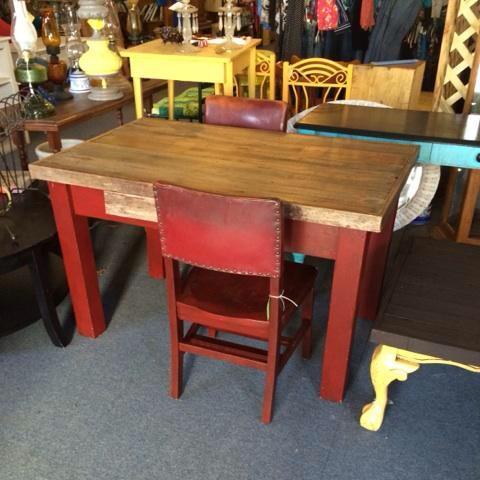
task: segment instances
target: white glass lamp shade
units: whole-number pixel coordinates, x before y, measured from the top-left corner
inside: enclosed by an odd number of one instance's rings
[[[12,26],[12,36],[14,44],[20,56],[28,58],[32,58],[36,51],[36,46],[38,37],[35,29],[32,23],[33,18],[27,10],[25,2],[22,0],[13,0],[13,9],[14,7]]]
[[[93,19],[106,18],[108,14],[108,10],[105,6],[103,0],[79,0],[78,3],[79,9],[78,7],[77,13],[78,17],[82,19]]]

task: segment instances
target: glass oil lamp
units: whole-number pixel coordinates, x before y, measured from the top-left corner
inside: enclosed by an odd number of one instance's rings
[[[86,42],[89,49],[79,58],[79,66],[88,76],[90,80],[91,90],[89,97],[92,100],[99,101],[114,100],[122,97],[123,93],[112,83],[108,81],[119,72],[122,65],[122,61],[118,54],[109,48],[109,40],[102,33],[108,13],[108,9],[104,5],[103,0],[79,0],[79,7],[78,14],[79,18],[86,19],[94,34]]]
[[[221,45],[227,50],[241,48],[240,45],[235,44],[233,40],[235,29],[239,31],[241,30],[241,15],[242,9],[234,4],[237,2],[234,0],[226,0],[224,6],[219,8],[219,30],[224,31],[225,37],[225,43]]]
[[[12,36],[14,45],[18,53],[18,57],[15,70],[15,77],[18,83],[28,86],[28,92],[24,100],[25,116],[30,119],[38,119],[47,117],[53,114],[55,110],[53,105],[38,93],[34,89],[33,85],[44,83],[47,79],[47,70],[45,66],[38,63],[35,58],[37,38],[37,34],[32,22],[32,16],[28,13],[24,0],[13,0]]]
[[[75,9],[72,4],[66,3],[64,7],[63,16],[64,22],[62,26],[65,33],[66,41],[66,51],[69,61],[69,75],[70,87],[69,91],[72,93],[84,93],[90,91],[90,84],[87,75],[80,69],[79,62],[80,57],[86,50],[86,44],[81,40],[80,25]]]
[[[182,35],[183,39],[180,49],[182,52],[193,53],[200,51],[198,47],[192,45],[192,38],[193,34],[198,32],[198,9],[194,6],[190,4],[190,0],[181,0],[181,2],[177,2],[169,8],[177,14],[178,30]]]
[[[56,100],[64,100],[72,98],[72,95],[64,90],[64,86],[67,76],[67,66],[65,62],[59,59],[60,47],[61,39],[57,23],[55,18],[53,9],[47,7],[42,14],[42,26],[41,30],[42,36],[42,40],[50,57],[47,68],[48,78],[54,85],[53,95]]]
[[[114,0],[105,0],[105,6],[107,9],[107,15],[105,19],[104,35],[108,38],[110,47],[113,51],[117,51],[119,47],[120,49],[125,47],[123,39],[121,26],[119,17],[117,9]]]
[[[128,0],[128,10],[126,22],[126,28],[128,35],[128,40],[131,45],[136,45],[142,42],[142,24],[138,7],[138,0]]]

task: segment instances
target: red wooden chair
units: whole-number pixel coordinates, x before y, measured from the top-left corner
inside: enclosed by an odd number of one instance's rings
[[[211,95],[205,99],[205,106],[204,123],[211,124],[279,131],[286,131],[289,107],[287,103],[281,101],[273,100],[253,99],[241,97],[233,97],[217,95]]]
[[[181,394],[183,361],[184,353],[191,353],[263,370],[266,374],[262,419],[265,424],[271,421],[276,378],[299,343],[303,339],[302,351],[304,358],[310,357],[313,290],[316,272],[311,266],[283,261],[283,220],[281,203],[275,200],[225,196],[197,191],[175,186],[156,183],[154,187],[163,255],[165,260],[168,297],[171,344],[171,396],[178,399]],[[252,347],[201,334],[200,327],[256,339],[267,342],[267,350]],[[301,323],[292,337],[283,336],[282,331],[296,310],[296,305],[302,305]],[[178,260],[190,266],[187,273],[179,274]],[[191,322],[190,328],[184,334],[184,322]]]

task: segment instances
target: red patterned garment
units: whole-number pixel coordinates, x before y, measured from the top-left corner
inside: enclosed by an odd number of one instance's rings
[[[317,0],[317,14],[318,30],[331,30],[335,29],[338,25],[339,19],[339,15],[338,8],[336,4],[336,0]]]

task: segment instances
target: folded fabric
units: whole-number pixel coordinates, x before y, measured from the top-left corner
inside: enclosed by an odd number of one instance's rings
[[[179,95],[174,98],[174,116],[176,119],[183,118],[194,119],[198,118],[199,114],[198,91],[198,87],[190,87]],[[156,116],[163,118],[168,118],[168,98],[166,96],[153,104],[151,113]],[[214,87],[208,87],[203,89],[202,90],[202,99],[206,98],[209,95],[214,94]]]

